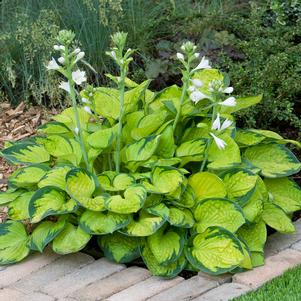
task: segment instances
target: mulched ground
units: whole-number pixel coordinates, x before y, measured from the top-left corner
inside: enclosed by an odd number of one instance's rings
[[[57,113],[56,109],[48,110],[42,107],[34,106],[26,107],[25,103],[20,103],[16,108],[12,108],[10,104],[5,102],[6,103],[0,103],[0,149],[2,149],[6,141],[18,140],[34,135],[38,126],[44,123],[50,119],[51,115]],[[9,165],[4,159],[0,157],[0,191],[5,191],[7,187],[6,183],[8,176],[18,167]],[[7,208],[5,207],[0,208],[0,223],[6,218]]]

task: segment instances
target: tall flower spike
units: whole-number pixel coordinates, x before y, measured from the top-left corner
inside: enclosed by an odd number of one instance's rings
[[[184,60],[184,55],[183,54],[178,52],[176,55],[179,60]]]
[[[222,102],[219,102],[220,105],[225,106],[231,107],[235,107],[237,103],[236,104],[236,99],[234,97],[230,97],[228,98]]]
[[[213,137],[213,138],[218,148],[221,150],[225,149],[225,148],[227,144],[225,141],[220,138],[219,138],[212,133],[209,134]]]
[[[72,73],[72,78],[74,82],[78,85],[80,85],[87,80],[85,71],[80,71],[79,69],[73,72]]]
[[[49,62],[47,66],[46,65],[47,70],[58,70],[60,67],[57,63],[55,59],[53,57],[50,62],[49,60]]]
[[[201,69],[209,69],[212,67],[209,64],[209,60],[208,60],[204,57],[202,57],[201,61],[195,69],[193,69],[193,72]]]

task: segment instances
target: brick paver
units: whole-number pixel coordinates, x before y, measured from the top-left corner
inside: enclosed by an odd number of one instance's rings
[[[5,288],[0,290],[0,300],[3,301],[53,301],[56,299],[54,298],[41,293],[35,293],[25,294],[19,291],[9,288]]]

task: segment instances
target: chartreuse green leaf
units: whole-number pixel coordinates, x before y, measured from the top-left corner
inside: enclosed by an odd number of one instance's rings
[[[263,252],[263,250],[267,237],[267,232],[265,223],[261,220],[259,220],[255,223],[251,224],[246,224],[238,230],[237,234],[240,240],[243,241],[251,252]]]
[[[56,222],[48,221],[44,221],[39,224],[38,225],[33,231],[30,237],[30,241],[29,245],[31,250],[35,250],[38,251],[43,252],[44,248],[58,235],[62,232],[66,225],[66,218],[67,217],[63,216]]]
[[[208,227],[215,226],[219,226],[224,228],[232,232],[236,232],[238,228],[242,226],[246,222],[241,209],[238,204],[227,199],[217,198],[210,198],[202,201],[197,205],[194,211],[194,216],[197,223],[196,223],[195,227],[197,232],[200,233],[204,232]]]
[[[162,217],[165,220],[167,220],[169,216],[169,208],[163,203],[159,203],[152,206],[145,208],[145,209],[147,212],[156,216]]]
[[[50,160],[50,156],[48,152],[46,150],[44,146],[36,144],[30,143],[21,143],[19,144],[15,144],[1,151],[2,156],[7,160],[13,163],[14,164],[36,164],[40,163],[47,162]]]
[[[112,145],[113,142],[115,137],[117,128],[116,127],[108,128],[102,128],[88,136],[88,141],[89,145],[97,149],[104,149]]]
[[[183,208],[170,207],[169,210],[168,222],[172,225],[176,227],[187,228],[192,228],[195,222],[192,212],[189,209]]]
[[[132,215],[123,214],[119,214],[111,212],[97,212],[86,210],[82,215],[79,222],[82,229],[88,233],[98,235],[105,234],[109,234],[114,232],[124,227],[130,223],[132,219]]]
[[[219,138],[225,141],[227,145],[224,149],[219,149],[216,144],[217,143],[212,143],[209,149],[209,153],[208,160],[210,162],[207,167],[214,170],[230,168],[240,164],[241,162],[240,150],[238,146],[234,140],[226,133],[219,135]]]
[[[144,117],[144,111],[140,110],[140,111],[133,112],[128,114],[124,117],[125,121],[125,124],[122,129],[122,140],[123,140],[125,145],[131,144],[131,143],[135,142],[131,135],[131,131],[138,126],[139,121]]]
[[[195,201],[196,199],[194,191],[190,185],[188,184],[187,184],[185,189],[180,198],[177,201],[176,199],[172,201],[172,203],[180,207],[191,208],[195,205]]]
[[[266,137],[250,130],[240,129],[239,129],[236,131],[235,140],[240,146],[249,146],[256,145],[263,141]]]
[[[301,190],[299,186],[292,180],[288,178],[279,178],[275,179],[265,179],[264,182],[269,192],[272,196],[272,202],[279,206],[287,213],[291,213],[301,209]]]
[[[178,228],[173,228],[166,225],[160,228],[157,232],[152,235],[147,237],[147,244],[155,258],[157,262],[161,265],[167,265],[174,262],[179,259],[182,253],[184,245],[185,240],[183,231]]]
[[[28,191],[30,192],[25,192],[20,195],[14,200],[8,204],[8,214],[10,219],[15,220],[22,220],[30,218],[28,208],[31,199],[34,193],[33,191]]]
[[[139,257],[140,257],[140,252],[141,238],[127,236],[117,232],[116,233],[100,236],[98,238],[98,243],[103,252],[104,252],[105,256],[119,263],[127,263]]]
[[[172,124],[168,123],[170,122],[166,123],[158,130],[158,134],[161,134],[158,147],[156,151],[157,155],[163,158],[167,158],[168,159],[173,157],[176,148],[174,138],[173,129]],[[169,125],[166,126],[166,124],[169,124]]]
[[[41,180],[39,181],[38,186],[40,188],[47,186],[52,186],[65,190],[66,183],[65,179],[66,175],[71,169],[71,167],[69,166],[64,166],[60,167],[57,167],[52,169],[48,171],[47,172]]]
[[[264,265],[264,253],[262,252],[251,252],[251,259],[252,265],[254,268],[260,266]]]
[[[32,197],[29,203],[29,215],[32,223],[36,223],[40,221],[44,218],[50,215],[56,215],[74,212],[77,208],[76,202],[72,199],[66,200],[66,196],[65,192],[58,188],[50,186],[46,186],[36,191]]]
[[[9,203],[13,201],[19,196],[24,193],[24,190],[20,189],[18,190],[8,190],[4,192],[0,192],[0,205],[4,205]]]
[[[155,193],[159,193],[164,194],[170,193],[176,190],[183,181],[184,177],[182,173],[179,169],[172,167],[164,166],[166,167],[162,167],[156,166],[153,170],[151,178],[152,182],[152,184],[147,185],[147,183],[145,183],[147,189]]]
[[[242,270],[242,271],[245,270],[252,269],[253,265],[252,264],[251,254],[248,249],[246,245],[242,241],[241,243],[243,250],[244,258],[237,269],[237,271]]]
[[[124,193],[124,198],[120,195],[113,195],[109,197],[105,200],[105,207],[110,211],[117,213],[123,214],[127,214],[134,213],[141,209],[143,205],[147,195],[147,192],[144,186],[140,184],[133,184],[126,189]]]
[[[227,193],[228,198],[237,200],[242,204],[246,202],[250,196],[254,191],[257,182],[258,176],[249,171],[245,169],[235,169],[229,172],[228,172],[223,175],[223,181],[226,187]]]
[[[239,266],[239,265],[245,258],[241,243],[235,235],[226,229],[219,227],[209,227],[206,231],[191,238],[189,245],[185,249],[186,257],[193,266],[202,271],[214,275],[218,275],[230,271]]]
[[[20,222],[8,220],[4,223],[0,224],[0,264],[3,265],[15,263],[20,261],[28,255],[30,250],[28,246],[28,242],[29,238],[26,231],[24,225]]]
[[[243,157],[246,162],[261,170],[261,175],[269,178],[273,178],[289,176],[298,172],[301,168],[301,164],[291,151],[283,145],[273,143],[268,144],[262,144],[248,147],[244,153]]]
[[[262,100],[263,95],[261,94],[256,96],[252,96],[246,97],[236,98],[236,103],[237,103],[235,107],[230,107],[222,106],[221,111],[221,113],[224,113],[231,114],[240,110],[245,109],[258,103]]]
[[[65,124],[69,129],[74,130],[77,126],[76,120],[73,107],[71,107],[66,109],[62,112],[52,117],[55,121]],[[90,114],[85,111],[82,107],[78,107],[77,110],[78,111],[80,124],[82,129],[86,129],[90,118]]]
[[[148,213],[148,212],[144,210],[140,210],[134,217],[132,221],[121,230],[121,232],[127,235],[132,236],[138,236],[142,237],[145,236],[149,236],[153,234],[164,224],[165,220],[165,219],[160,216],[156,216]]]
[[[57,135],[63,134],[67,134],[71,133],[68,127],[63,123],[58,122],[54,121],[55,122],[48,122],[42,125],[38,128],[38,133],[42,133],[45,134],[50,135],[59,134]]]
[[[200,91],[207,95],[210,95],[211,93],[209,89],[209,86],[212,81],[219,81],[223,82],[224,78],[224,76],[219,70],[215,69],[204,69],[194,73],[193,78],[201,80],[203,84],[201,88],[200,87]]]
[[[181,164],[184,165],[189,162],[194,161],[200,161],[203,159],[206,146],[206,139],[193,139],[195,140],[190,140],[182,143],[181,145],[177,147],[176,152],[176,156],[182,159],[183,163]]]
[[[37,184],[40,180],[47,172],[49,169],[49,167],[45,165],[39,164],[41,165],[34,165],[18,168],[9,178],[9,182],[12,186],[19,187],[28,188]]]
[[[270,202],[265,202],[264,205],[264,209],[262,214],[262,218],[266,224],[275,229],[281,233],[291,233],[295,232],[295,228],[291,220],[280,207]]]
[[[163,265],[162,265],[157,261],[148,244],[145,244],[142,248],[141,252],[141,256],[145,264],[152,275],[157,276],[169,278],[172,278],[179,274],[184,268],[185,267],[187,262],[183,253],[178,260],[169,264]]]
[[[263,209],[263,205],[264,201],[266,201],[268,197],[268,194],[265,185],[260,177],[258,177],[256,186],[254,191],[249,199],[242,209],[245,216],[246,220],[250,222],[254,222],[257,217],[262,213]]]
[[[135,184],[135,179],[132,175],[124,173],[118,173],[111,171],[107,171],[98,176],[98,179],[100,184],[103,189],[110,191],[122,191],[126,189],[130,186],[134,184]]]
[[[212,173],[208,172],[200,172],[193,174],[188,180],[189,185],[191,186],[195,194],[195,196],[197,200],[201,200],[207,198],[215,197],[219,198],[223,198],[225,197],[227,193],[225,185],[221,179],[216,175]]]
[[[89,241],[91,237],[91,235],[87,233],[78,226],[79,227],[77,227],[70,223],[67,223],[62,231],[54,238],[52,246],[53,251],[59,254],[65,254],[74,253],[79,251],[84,248]]]

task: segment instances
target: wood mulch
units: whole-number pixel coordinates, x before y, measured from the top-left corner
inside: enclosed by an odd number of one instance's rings
[[[44,123],[50,119],[51,115],[57,113],[55,109],[48,110],[42,107],[36,106],[31,106],[27,108],[24,102],[20,103],[16,108],[12,108],[10,104],[6,102],[0,104],[0,151],[4,146],[5,142],[10,141],[15,141],[29,137],[35,134],[38,126]],[[6,191],[7,187],[6,183],[9,176],[17,167],[8,164],[4,159],[0,157],[0,191]],[[7,207],[0,207],[0,223],[6,218],[7,214]]]

